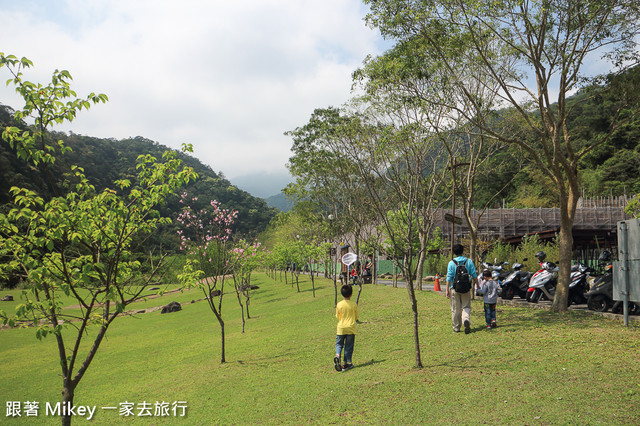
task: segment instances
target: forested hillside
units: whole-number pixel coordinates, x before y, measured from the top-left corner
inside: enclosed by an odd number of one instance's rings
[[[640,86],[640,66],[636,66],[623,75],[616,77],[605,83],[608,89],[600,96],[590,99],[579,105],[569,125],[576,130],[584,141],[603,139],[612,120],[618,113],[621,119],[631,119],[615,131],[609,139],[585,155],[581,164],[585,194],[589,196],[636,194],[640,193],[640,111],[638,106],[617,111],[614,106],[617,98],[637,96]],[[589,97],[591,91],[587,89],[573,98],[574,102]]]
[[[98,191],[108,187],[113,187],[114,180],[135,177],[136,160],[139,155],[150,154],[158,158],[169,148],[142,137],[121,140],[96,138],[74,134],[52,133],[49,141],[52,145],[61,138],[72,151],[66,154],[47,173],[35,169],[17,157],[6,142],[0,143],[0,206],[5,206],[10,201],[9,190],[12,186],[25,187],[35,190],[46,198],[51,197],[55,191],[63,191],[65,186],[74,183],[70,180],[69,165],[77,165],[83,167],[87,176]],[[190,183],[185,189],[192,196],[197,196],[201,208],[214,198],[222,203],[223,207],[240,211],[235,225],[234,232],[246,236],[255,236],[262,231],[278,210],[267,206],[265,201],[239,189],[192,156],[180,154],[184,164],[194,168],[199,177],[194,183]],[[164,229],[156,238],[155,243],[162,243],[165,248],[176,248],[178,243],[175,230],[171,227]],[[14,123],[11,109],[0,104],[0,125],[3,129],[8,125],[23,127],[24,123]],[[176,195],[162,209],[161,214],[175,218],[181,208]]]
[[[287,212],[292,209],[294,203],[286,197],[286,195],[282,192],[272,196],[265,199],[265,201],[269,206],[274,207],[283,212]]]
[[[586,146],[594,141],[603,141],[596,148],[585,152],[579,164],[583,190],[586,197],[633,195],[640,193],[640,110],[637,106],[618,112],[613,106],[620,97],[632,96],[634,91],[640,90],[635,82],[640,79],[640,67],[634,67],[622,75],[613,77],[601,83],[606,90],[593,97],[593,87],[587,87],[568,99],[568,107],[573,108],[567,122],[567,126],[578,142],[577,147]],[[535,164],[521,160],[524,156],[516,149],[511,147],[493,154],[492,172],[479,182],[478,207],[482,207],[485,201],[506,186],[494,203],[496,207],[504,202],[507,206],[520,208],[553,207],[557,206],[557,195],[550,182],[543,175]],[[631,121],[615,130],[611,136],[607,137],[611,122],[618,113],[623,118],[631,117]],[[523,135],[524,138],[530,139],[532,144],[537,143],[532,135]]]

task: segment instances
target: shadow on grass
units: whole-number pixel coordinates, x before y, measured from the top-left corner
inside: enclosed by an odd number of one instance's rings
[[[470,329],[470,333],[473,333],[485,331],[487,327],[485,326],[487,325],[477,325],[475,326],[471,326]],[[461,331],[462,333],[465,331]]]
[[[285,300],[289,299],[288,298],[282,297],[280,298],[274,298],[267,300],[260,301],[260,303],[270,303],[279,302]]]
[[[299,292],[298,292],[296,287],[294,286],[293,288],[296,292],[301,293],[309,293],[313,292],[313,288],[309,286],[309,287],[306,286],[302,287],[302,285]],[[316,293],[325,289],[324,285],[320,287],[316,286],[315,289]]]
[[[275,364],[283,364],[289,362],[296,353],[297,352],[292,351],[288,351],[288,352],[276,354],[269,356],[256,358],[242,359],[235,360],[234,362],[240,365],[255,366],[272,366]]]
[[[361,367],[365,367],[370,366],[381,363],[386,362],[386,359],[378,360],[372,359],[368,361],[363,363],[358,364],[355,366],[359,368]]]
[[[473,354],[467,354],[469,355],[461,356],[455,359],[451,359],[441,363],[435,364],[426,364],[421,368],[425,369],[437,367],[447,367],[452,369],[463,370],[475,369],[477,366],[469,363],[468,361],[477,356]]]
[[[539,308],[535,306],[522,306],[524,307],[498,308],[498,321],[500,328],[519,329],[527,329],[538,328],[541,326],[550,326],[556,324],[562,324],[563,327],[573,329],[579,329],[596,326],[606,319],[587,311],[572,310],[560,313],[554,312],[547,308]]]

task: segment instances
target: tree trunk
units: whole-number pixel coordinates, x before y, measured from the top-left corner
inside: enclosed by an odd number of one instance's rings
[[[377,248],[374,252],[374,257],[372,267],[372,284],[377,284],[379,257],[378,251]]]
[[[420,253],[417,264],[417,275],[416,279],[417,283],[416,288],[419,290],[423,290],[423,273],[424,263],[426,258],[428,239],[428,234],[424,232],[420,231],[418,232],[420,243]]]
[[[61,410],[66,410],[67,406],[73,406],[74,394],[75,389],[70,379],[66,378],[64,381],[62,395],[62,405]],[[66,411],[63,414],[61,411],[61,422],[63,426],[71,426],[71,415]]]
[[[477,246],[478,233],[477,228],[472,224],[469,228],[470,245],[469,248],[469,256],[474,264],[475,265],[479,265],[478,259]]]
[[[568,308],[568,292],[570,281],[570,272],[573,247],[572,223],[567,223],[568,221],[565,215],[561,215],[561,225],[559,239],[559,266],[558,281],[554,298],[551,310],[555,312],[565,312]]]
[[[468,220],[470,240],[469,256],[476,267],[478,276],[482,275],[481,265],[479,264],[477,250],[477,244],[478,232],[477,227],[473,224],[471,220]],[[472,299],[475,299],[476,292],[475,294],[476,289],[474,285],[472,285],[471,290]]]
[[[393,279],[393,287],[396,288],[397,288],[397,266],[394,260],[393,267],[393,272],[394,270]]]
[[[315,284],[313,275],[313,271],[311,274],[312,288],[313,295],[314,299],[316,297],[315,292]]]
[[[414,347],[415,351],[415,368],[423,368],[421,360],[421,355],[419,339],[419,330],[418,321],[419,319],[417,301],[415,295],[415,291],[413,285],[412,275],[411,271],[403,270],[403,272],[406,276],[406,285],[410,301],[413,314]]]
[[[423,270],[426,254],[426,249],[425,249],[423,250],[422,250],[418,260],[417,266],[417,270],[416,274],[417,274],[416,286],[418,290],[423,290]]]
[[[224,322],[220,316],[218,319],[220,324],[221,336],[221,363],[225,363],[226,362],[225,353],[225,326]]]
[[[250,313],[249,309],[250,301],[250,297],[248,293],[247,294],[245,297],[245,302],[247,317],[247,319],[250,319]]]
[[[561,224],[559,238],[559,266],[558,281],[554,298],[551,310],[555,312],[566,312],[568,309],[568,298],[573,250],[573,237],[572,230],[578,198],[577,191],[577,177],[568,177],[569,183],[568,192],[560,191],[560,210]]]
[[[242,325],[242,333],[244,333],[245,329],[245,321],[244,310],[244,306],[242,302],[241,295],[238,291],[237,294],[237,299],[241,309]]]
[[[334,307],[337,306],[338,300],[338,296],[337,279],[337,275],[335,269],[334,271],[333,279],[334,289]]]

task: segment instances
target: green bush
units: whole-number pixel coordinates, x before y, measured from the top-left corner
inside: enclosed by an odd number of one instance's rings
[[[539,268],[539,264],[535,254],[540,251],[545,251],[547,261],[557,262],[559,255],[557,240],[555,239],[550,242],[543,242],[538,235],[531,235],[529,236],[524,236],[521,243],[517,246],[502,243],[498,240],[487,243],[489,247],[485,259],[489,263],[493,263],[497,260],[499,262],[507,262],[511,265],[515,263],[522,263],[525,270],[532,271],[537,271]]]
[[[539,269],[539,263],[535,256],[538,251],[544,251],[546,254],[546,260],[554,262],[557,262],[559,257],[559,251],[557,241],[557,239],[547,243],[543,242],[538,235],[533,235],[531,236],[526,236],[523,238],[521,243],[515,251],[513,259],[513,262],[519,262],[524,264],[526,270],[535,271]],[[524,259],[528,259],[525,262]]]
[[[434,255],[432,254],[428,254],[425,261],[424,268],[424,276],[434,276],[437,272],[441,277],[446,275],[447,267],[449,260],[448,251],[442,252]]]
[[[487,263],[505,262],[513,263],[515,249],[512,245],[504,244],[499,241],[496,241],[491,244],[486,257],[485,260]]]

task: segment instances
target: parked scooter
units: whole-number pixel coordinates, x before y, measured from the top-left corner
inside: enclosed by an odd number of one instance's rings
[[[605,263],[604,274],[595,280],[595,281],[586,295],[587,299],[587,307],[591,310],[602,312],[608,311],[613,305],[613,272],[612,255],[610,251],[605,250],[600,253],[599,261]]]
[[[518,295],[521,299],[526,299],[530,279],[533,273],[521,270],[525,266],[520,263],[515,263],[512,265],[513,269],[501,284],[500,295],[502,299],[508,300],[512,300],[515,295]],[[527,260],[526,257],[523,262]]]
[[[485,261],[485,258],[487,253],[485,250],[480,256],[482,263],[483,270],[488,270],[492,272],[492,276],[494,280],[499,281],[501,284],[509,275],[511,273],[504,268],[509,265],[509,262],[498,263],[496,258],[493,263],[489,263]],[[499,274],[496,276],[494,276],[493,272],[497,272]]]
[[[613,270],[612,255],[610,251],[604,250],[599,257],[599,261],[606,264],[604,274],[600,277],[596,279],[590,290],[586,293],[587,301],[587,307],[591,310],[602,312],[606,312],[611,308],[611,313],[623,313],[623,301],[613,301]],[[629,302],[629,314],[640,314],[640,306],[633,302]]]
[[[547,300],[553,300],[557,283],[558,268],[554,262],[545,262],[546,254],[542,251],[538,251],[535,256],[540,261],[540,269],[530,278],[528,292],[526,298],[527,302],[536,303],[543,297]]]
[[[589,289],[588,279],[590,275],[594,270],[587,266],[581,263],[579,263],[572,266],[571,271],[568,299],[568,307],[572,304],[583,304],[587,302],[586,293]]]

